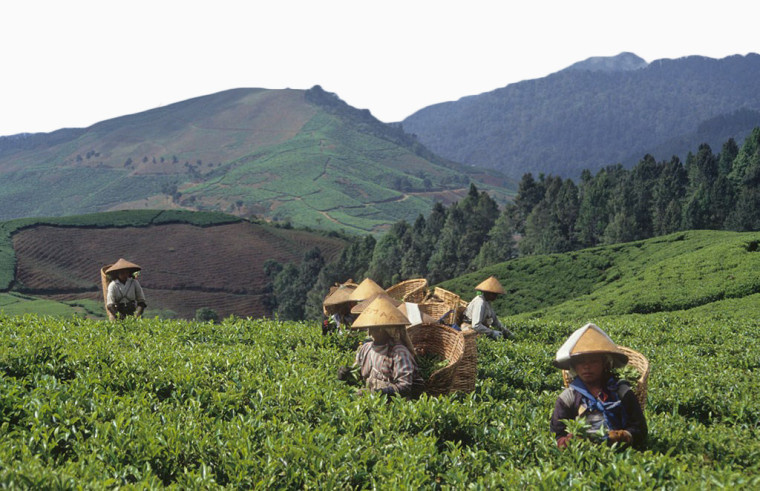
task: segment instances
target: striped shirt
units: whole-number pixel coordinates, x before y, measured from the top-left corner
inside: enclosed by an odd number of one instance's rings
[[[396,344],[392,341],[386,344],[376,344],[372,342],[366,342],[359,349],[356,356],[356,364],[360,369],[361,374],[366,383],[367,388],[374,391],[380,391],[389,395],[398,394],[406,397],[415,396],[415,386],[421,388],[424,383],[419,372],[416,360],[407,347],[400,343]]]

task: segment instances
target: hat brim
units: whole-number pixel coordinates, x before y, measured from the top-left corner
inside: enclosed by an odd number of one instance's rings
[[[108,267],[105,271],[106,275],[112,273],[119,271],[126,270],[134,272],[142,270],[140,266],[124,259],[120,258],[117,262]]]
[[[557,368],[568,370],[572,369],[572,363],[574,360],[583,356],[594,354],[610,355],[613,360],[613,368],[621,368],[627,365],[629,359],[627,355],[621,352],[605,351],[588,351],[583,353],[573,354],[568,358],[561,360],[553,360],[553,365]]]

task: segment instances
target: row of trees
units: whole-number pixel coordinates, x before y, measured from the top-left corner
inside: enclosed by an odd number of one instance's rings
[[[594,176],[585,170],[577,186],[572,180],[540,176],[537,181],[529,173],[523,177],[514,203],[505,210],[514,231],[522,236],[519,246],[519,254],[536,254],[568,251],[597,245],[633,241],[690,229],[717,229],[743,231],[760,230],[760,128],[755,128],[740,149],[733,139],[728,139],[717,156],[707,144],[701,145],[696,153],[690,153],[683,164],[676,156],[668,161],[657,162],[649,154],[630,170],[618,165],[602,169]]]
[[[592,246],[637,240],[689,229],[760,230],[760,128],[756,128],[740,149],[734,140],[728,140],[716,156],[708,145],[703,145],[683,163],[676,157],[660,163],[648,155],[630,170],[618,165],[602,169],[595,176],[585,170],[578,184],[569,179],[540,175],[537,180],[529,173],[523,177],[515,200],[501,210],[490,196],[471,185],[467,197],[447,207],[437,202],[428,217],[418,216],[413,224],[400,220],[377,240],[372,236],[357,238],[345,248],[338,260],[326,265],[318,249],[308,251],[299,265],[268,262],[265,268],[270,279],[270,308],[284,319],[316,318],[320,316],[322,299],[332,284],[352,278],[359,282],[367,275],[385,287],[408,278],[425,277],[433,284],[522,255],[564,252]]]

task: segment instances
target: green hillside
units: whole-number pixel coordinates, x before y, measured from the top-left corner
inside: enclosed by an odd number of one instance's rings
[[[352,108],[336,96],[316,87],[307,91],[295,90],[235,89],[95,124],[86,128],[0,140],[0,219],[70,215],[122,209],[183,209],[222,212],[248,218],[253,216],[305,226],[365,233],[383,229],[399,219],[413,220],[419,213],[427,213],[434,201],[449,202],[465,195],[471,180],[503,202],[513,193],[514,185],[497,174],[463,166],[436,156],[399,128],[381,123],[367,112]]]
[[[508,292],[494,304],[502,315],[524,314],[525,318],[546,317],[573,320],[594,319],[602,316],[675,311],[708,305],[720,300],[741,298],[760,293],[760,277],[756,274],[760,267],[760,232],[689,231],[641,241],[593,248],[569,253],[524,257],[503,263],[442,283],[442,287],[449,289],[468,299],[474,294],[474,286],[491,274],[498,277]]]

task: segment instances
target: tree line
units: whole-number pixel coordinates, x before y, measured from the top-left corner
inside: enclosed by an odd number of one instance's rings
[[[424,277],[434,284],[522,255],[564,252],[595,246],[650,238],[683,230],[704,229],[745,231],[760,230],[760,128],[755,128],[740,148],[732,138],[726,141],[717,155],[704,143],[683,162],[677,157],[658,162],[648,154],[629,170],[618,164],[603,168],[594,175],[586,169],[578,182],[554,176],[524,174],[516,198],[501,210],[492,198],[471,184],[467,196],[447,207],[436,202],[427,218],[421,215],[411,224],[403,220],[397,222],[378,239],[370,235],[352,240],[336,261],[326,264],[318,249],[307,250],[301,263],[283,265],[270,260],[264,267],[270,280],[268,291],[269,307],[283,319],[319,318],[323,297],[331,285],[352,278],[358,282],[368,275],[385,287],[409,278]]]

